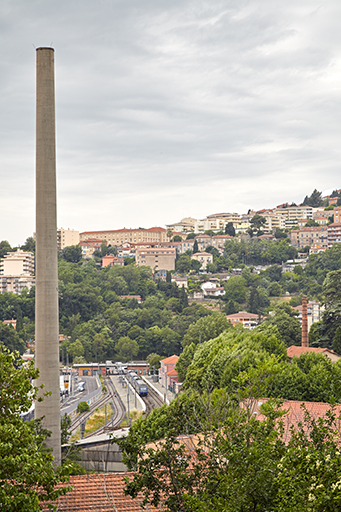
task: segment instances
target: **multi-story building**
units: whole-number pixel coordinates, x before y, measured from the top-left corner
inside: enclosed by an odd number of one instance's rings
[[[30,252],[23,251],[19,249],[16,251],[7,253],[4,258],[0,263],[0,275],[34,275],[34,254]]]
[[[82,254],[83,258],[91,258],[95,250],[99,250],[101,249],[102,241],[98,239],[94,238],[89,238],[85,241],[83,241],[79,242],[79,245],[82,249]]]
[[[30,289],[35,285],[34,268],[34,253],[22,251],[19,249],[15,252],[10,252],[6,254],[4,258],[0,263],[0,293],[11,292],[19,294],[26,288]]]
[[[332,212],[334,216],[334,222],[336,223],[340,223],[341,221],[341,208],[334,208],[334,210]]]
[[[274,232],[277,229],[284,229],[285,227],[285,220],[283,216],[271,214],[265,214],[263,215],[266,221],[262,230],[267,232],[270,233]]]
[[[281,216],[285,221],[285,227],[291,227],[297,224],[297,221],[301,219],[309,219],[309,220],[313,218],[313,207],[307,206],[292,206],[288,207],[278,207],[272,211],[277,216]]]
[[[201,268],[202,270],[206,270],[208,262],[209,263],[213,263],[213,256],[211,253],[203,252],[199,252],[192,255],[191,258],[192,259],[199,261],[201,264]]]
[[[242,220],[242,221],[236,224],[234,224],[235,232],[237,234],[243,234],[247,233],[251,226],[251,223],[247,220]]]
[[[207,216],[207,219],[220,219],[224,221],[225,223],[225,225],[231,222],[232,224],[240,222],[240,218],[241,218],[240,214],[239,214],[235,212],[233,213],[226,213],[212,214]]]
[[[147,229],[143,228],[133,229],[126,229],[102,231],[88,231],[80,233],[80,241],[85,241],[90,238],[95,238],[105,242],[109,245],[114,245],[118,246],[127,242],[136,244],[141,243],[151,243],[164,242],[168,241],[167,230],[160,227],[153,227]]]
[[[293,246],[298,247],[313,246],[317,245],[322,248],[328,246],[328,226],[323,225],[316,227],[305,227],[299,230],[292,230],[290,234],[291,242]]]
[[[197,220],[194,227],[195,233],[199,234],[211,230],[215,232],[224,231],[227,224],[231,222],[233,225],[240,222],[240,215],[236,213],[222,213],[220,214],[214,214],[210,215],[203,219]]]
[[[328,248],[331,248],[334,243],[341,243],[341,222],[335,222],[327,226],[328,234]]]
[[[78,245],[80,240],[79,231],[78,231],[71,229],[58,228],[57,231],[57,249],[62,251],[65,247]]]
[[[166,226],[167,230],[169,230],[173,232],[177,232],[186,233],[194,232],[194,227],[197,220],[191,217],[183,218],[180,222],[167,225]]]
[[[175,270],[175,266],[176,252],[175,248],[161,247],[152,247],[140,248],[140,247],[136,249],[135,257],[137,266],[149,266],[156,272],[163,270],[169,270],[167,271]]]

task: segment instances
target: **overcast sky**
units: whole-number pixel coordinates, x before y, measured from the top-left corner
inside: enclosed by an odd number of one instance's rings
[[[214,213],[273,207],[285,201],[300,202],[316,188],[323,191],[341,188],[340,166],[341,88],[341,2],[337,0],[104,0],[0,0],[0,134],[1,195],[0,240],[6,239],[13,245],[22,244],[35,230],[35,47],[53,46],[55,50],[58,199],[58,227],[88,230],[164,226],[187,216],[198,218]]]

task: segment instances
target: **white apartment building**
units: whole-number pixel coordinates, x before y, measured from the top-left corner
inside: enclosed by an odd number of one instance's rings
[[[282,216],[270,214],[266,214],[262,215],[266,220],[263,230],[271,233],[277,229],[285,229],[285,220]]]
[[[177,232],[186,233],[194,232],[194,227],[197,220],[191,217],[186,217],[179,222],[167,225],[166,224],[167,231],[169,230],[173,232]]]
[[[35,285],[34,268],[34,253],[22,251],[19,249],[16,251],[7,253],[4,258],[0,263],[0,293],[11,292],[20,294],[25,287],[29,289]]]
[[[34,254],[30,252],[26,252],[19,249],[16,251],[7,253],[4,258],[0,263],[0,275],[34,275]]]
[[[277,216],[284,218],[285,222],[285,228],[290,227],[296,225],[298,220],[303,219],[308,219],[308,220],[313,218],[313,212],[314,208],[309,206],[291,206],[284,208],[277,208],[272,211]]]

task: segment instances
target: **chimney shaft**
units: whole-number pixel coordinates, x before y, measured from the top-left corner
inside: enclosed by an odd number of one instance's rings
[[[51,437],[46,440],[47,447],[52,448],[56,466],[61,463],[60,414],[59,352],[58,278],[57,253],[56,183],[55,119],[54,70],[54,48],[38,48],[36,52],[37,61],[36,122],[36,289],[35,340],[36,348],[35,352],[36,366],[40,372],[40,376],[36,385],[45,384],[44,392],[49,391],[51,395],[44,398],[43,402],[35,402],[35,417],[40,418],[44,416],[43,426],[52,432]]]
[[[307,297],[302,297],[302,347],[309,347],[308,332],[308,327],[307,306]]]

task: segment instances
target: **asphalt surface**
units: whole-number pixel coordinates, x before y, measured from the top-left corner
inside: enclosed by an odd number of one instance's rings
[[[94,391],[98,389],[97,382],[95,377],[78,377],[78,381],[74,387],[74,395],[67,398],[61,406],[61,413],[62,415],[66,414],[70,414],[77,406],[79,402],[83,401],[87,401],[91,396]],[[82,392],[76,391],[77,385],[81,382],[85,382],[85,390]]]

